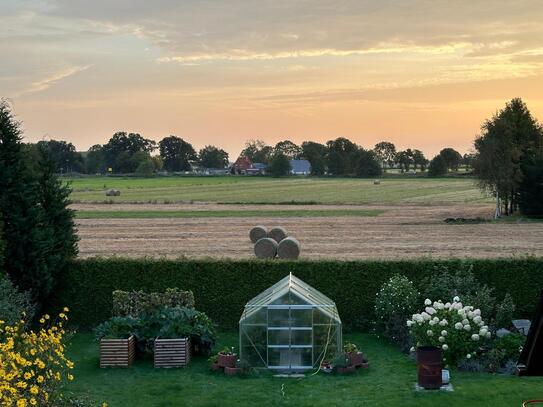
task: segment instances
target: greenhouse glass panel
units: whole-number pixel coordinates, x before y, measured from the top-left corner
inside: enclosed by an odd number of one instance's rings
[[[240,358],[253,367],[265,367],[279,371],[302,371],[319,367],[323,360],[331,360],[341,348],[342,340],[342,332],[341,321],[335,303],[329,298],[293,275],[290,274],[248,302],[240,319]]]

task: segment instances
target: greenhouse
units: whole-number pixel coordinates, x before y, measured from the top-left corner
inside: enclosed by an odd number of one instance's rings
[[[341,321],[335,303],[323,294],[291,274],[248,302],[240,319],[240,358],[251,366],[273,369],[280,371],[302,371],[318,367],[322,361],[331,361],[342,345],[342,330]]]

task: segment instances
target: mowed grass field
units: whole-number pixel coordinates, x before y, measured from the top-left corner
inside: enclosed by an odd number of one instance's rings
[[[151,360],[139,360],[131,369],[99,369],[99,347],[90,334],[77,334],[68,348],[68,354],[75,363],[74,375],[76,379],[67,386],[67,391],[81,396],[87,395],[99,402],[107,401],[110,407],[129,406],[147,407],[172,406],[330,406],[415,406],[419,407],[456,406],[460,407],[491,406],[509,407],[522,405],[522,401],[542,397],[543,377],[521,377],[483,373],[452,372],[451,379],[454,388],[453,392],[428,391],[419,393],[413,389],[416,379],[416,367],[415,362],[392,346],[372,335],[354,333],[345,335],[345,339],[358,344],[370,361],[370,368],[361,370],[350,376],[327,375],[322,373],[313,376],[309,374],[303,378],[284,378],[272,377],[271,372],[263,371],[244,377],[228,377],[223,374],[211,372],[206,358],[200,356],[194,357],[188,367],[181,369],[153,369]],[[236,333],[221,333],[216,349],[220,349],[224,346],[238,346],[238,337]]]
[[[258,204],[275,204],[288,203],[311,204],[428,204],[488,203],[492,200],[483,194],[477,187],[473,179],[453,178],[383,178],[380,185],[374,185],[373,179],[319,178],[293,177],[278,179],[266,177],[221,176],[219,177],[174,177],[152,178],[91,177],[67,179],[73,188],[72,199],[75,203],[159,203],[204,202]],[[105,197],[105,190],[111,188],[121,190],[121,197]]]

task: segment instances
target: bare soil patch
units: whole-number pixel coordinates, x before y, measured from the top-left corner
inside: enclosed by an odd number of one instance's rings
[[[302,247],[301,258],[312,259],[393,259],[426,257],[439,258],[486,258],[530,255],[543,256],[543,223],[535,224],[520,223],[446,224],[443,219],[450,217],[465,218],[488,217],[492,214],[492,206],[486,205],[456,206],[349,206],[349,208],[384,209],[385,213],[376,217],[280,218],[233,218],[117,219],[83,219],[78,221],[81,257],[97,256],[160,257],[174,258],[184,256],[191,258],[254,258],[248,233],[251,227],[258,223],[272,227],[276,225],[282,225],[299,240]],[[226,208],[233,209],[263,209],[276,206],[249,205],[188,204],[184,205],[149,205],[154,210],[219,210]],[[120,204],[116,205],[81,204],[73,206],[77,210],[143,210],[145,205]],[[330,209],[344,206],[310,205],[307,209]],[[293,205],[292,209],[301,210],[301,205]],[[286,210],[291,206],[281,206]]]

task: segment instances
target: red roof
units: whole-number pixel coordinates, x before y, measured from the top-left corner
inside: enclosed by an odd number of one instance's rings
[[[244,156],[239,156],[235,163],[234,163],[233,167],[238,170],[246,170],[252,167],[252,162],[248,157]]]

